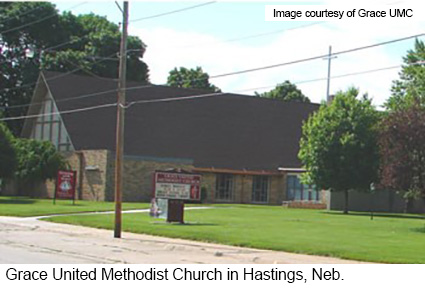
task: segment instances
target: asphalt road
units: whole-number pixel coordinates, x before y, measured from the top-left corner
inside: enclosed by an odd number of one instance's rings
[[[113,263],[160,264],[245,264],[332,264],[353,263],[357,262],[332,258],[244,248],[183,240],[128,233],[123,233],[122,239],[114,239],[112,231],[51,223],[33,218],[0,217],[0,264],[37,264],[50,263],[54,264]]]

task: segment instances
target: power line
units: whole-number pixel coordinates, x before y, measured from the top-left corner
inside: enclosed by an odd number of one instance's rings
[[[27,23],[20,26],[3,31],[0,32],[0,34],[3,34],[18,30],[25,27],[33,25],[54,17],[55,16],[59,15],[56,12],[52,14],[40,19],[36,20],[32,22]],[[79,6],[86,4],[88,2],[82,2],[69,8],[67,9],[69,10],[73,9]]]
[[[234,38],[230,38],[225,40],[219,41],[214,41],[197,44],[192,44],[181,46],[173,46],[173,48],[188,48],[201,46],[224,43],[234,42],[251,39],[281,33],[283,32],[295,30],[302,29],[309,27],[326,23],[327,22],[314,22],[316,23],[312,23],[295,27],[283,29],[275,30],[272,31],[255,34],[248,35]]]
[[[15,15],[5,19],[0,22],[0,24],[2,24],[12,19],[24,16],[25,15],[29,14],[35,11],[40,9],[42,7],[38,6],[36,8],[29,10],[18,15]]]
[[[168,15],[185,11],[197,8],[208,5],[216,3],[218,1],[209,1],[211,2],[206,2],[204,3],[191,6],[180,9],[175,10],[158,14],[153,15],[140,18],[131,20],[130,19],[129,23],[136,22],[149,19],[155,18]]]
[[[219,75],[211,76],[208,78],[216,78],[245,73],[250,72],[272,68],[286,65],[304,62],[319,59],[329,55],[323,55],[302,59],[289,62],[278,64],[257,68],[246,70],[233,72]],[[379,43],[361,47],[355,48],[333,53],[332,55],[335,55],[352,52],[360,50],[389,44],[425,35],[425,33],[415,35],[401,38]],[[79,68],[55,77],[48,78],[46,81],[64,77],[77,71],[82,70]],[[13,88],[5,88],[0,91],[19,89],[30,86],[36,84],[36,82],[33,83]],[[94,63],[99,63],[105,60],[101,60]],[[114,52],[111,56],[115,54]],[[16,105],[12,107],[17,107]],[[31,104],[27,104],[28,106]],[[331,77],[334,78],[336,77]]]
[[[80,69],[80,70],[97,79],[104,80],[108,80],[117,81],[117,79],[109,78],[100,76],[90,71],[85,68],[84,68],[77,64],[72,62],[73,61],[67,60],[65,57],[64,60],[71,65],[75,67]]]
[[[213,96],[217,96],[227,94],[229,93],[217,92],[219,93],[209,93],[205,94],[188,96],[176,97],[169,98],[155,99],[147,100],[133,101],[124,106],[123,107],[127,109],[136,104],[150,103],[167,102],[178,101],[182,101],[200,98],[204,98]]]
[[[88,37],[90,35],[88,34],[85,35],[80,37],[79,36],[75,37],[72,39],[62,43],[56,44],[52,46],[44,48],[36,48],[36,50],[44,52],[59,52],[62,50],[58,51],[53,49],[56,49],[62,47],[66,45],[83,39]],[[4,63],[8,62],[7,58],[6,60],[0,62],[0,63]],[[12,59],[8,61],[13,61],[13,59]]]
[[[119,92],[118,91],[117,87],[116,89],[106,90],[104,91],[87,94],[80,95],[61,99],[55,100],[56,103],[66,102],[75,100],[79,100],[95,96],[105,95],[106,94]],[[40,105],[44,102],[33,102],[33,103],[18,105],[6,106],[0,107],[0,109],[9,109],[27,107],[34,105]],[[155,86],[150,84],[148,85],[144,85],[132,87],[126,87],[125,91],[128,91],[152,87]],[[49,79],[45,79],[47,80],[51,80],[51,78]]]
[[[38,81],[34,82],[20,86],[9,88],[4,88],[0,90],[0,93],[4,91],[11,91],[20,89],[33,86],[33,84],[34,86],[37,82]],[[72,74],[78,71],[82,70],[82,68],[78,68],[68,72],[46,79],[46,81],[64,77],[68,75]],[[105,58],[103,58],[99,60],[92,63],[93,65],[98,64],[107,60],[109,60],[109,57],[111,57],[117,53],[113,53]]]
[[[154,103],[169,102],[179,101],[183,101],[201,98],[205,98],[215,96],[225,95],[226,94],[231,94],[227,92],[220,92],[216,93],[209,93],[186,96],[178,97],[167,97],[159,99],[153,99],[134,101],[130,102],[126,105],[121,106],[127,109],[136,104]],[[0,121],[18,120],[34,118],[42,116],[47,116],[61,114],[66,114],[75,113],[92,110],[108,107],[116,106],[117,102],[105,104],[92,106],[52,113],[45,113],[32,115],[12,117],[1,118]],[[337,78],[341,78],[350,76],[370,73],[393,69],[401,67],[402,65],[386,67],[363,71],[344,74],[330,77],[334,79]],[[100,95],[117,91],[117,89],[78,96],[76,97],[59,100],[55,100],[56,102],[74,99],[79,99],[96,95]],[[310,82],[323,81],[328,79],[326,78],[319,78],[302,81],[294,82],[294,84],[298,84]],[[237,90],[232,93],[274,87],[274,86],[261,87],[246,89]],[[154,86],[152,85],[147,85],[143,86],[133,87],[126,88],[126,90],[134,90],[141,89]]]
[[[245,36],[243,37],[233,38],[222,41],[224,43],[229,42],[233,42],[237,41],[244,40],[261,37],[284,32],[289,31],[301,29],[317,25],[320,25],[327,22],[322,21],[324,22],[317,22],[304,25],[295,27],[277,30],[269,32],[267,32],[256,34]]]
[[[284,63],[274,64],[266,66],[243,70],[216,75],[211,76],[208,78],[218,78],[247,73],[263,70],[284,66],[294,64],[320,59],[326,57],[330,55],[326,54],[302,59],[286,62]],[[406,40],[419,37],[425,35],[425,33],[420,33],[422,34],[418,34],[406,37],[396,39],[365,46],[349,49],[337,52],[332,53],[332,56],[353,52],[380,46],[389,44]]]
[[[107,104],[100,105],[85,107],[77,109],[76,109],[61,111],[31,115],[12,117],[1,118],[0,121],[21,120],[25,119],[36,118],[42,116],[47,116],[58,115],[76,113],[86,111],[88,111],[101,108],[112,107],[117,105],[117,103],[109,103]]]
[[[331,79],[343,78],[345,77],[358,75],[372,73],[381,71],[394,69],[402,67],[402,65],[397,65],[395,66],[386,67],[369,70],[355,72],[333,76],[331,76]],[[95,96],[104,95],[104,94],[113,93],[119,91],[116,89],[111,89],[113,90],[108,90],[100,92],[93,93],[87,94],[55,100],[57,103],[70,101],[74,100],[78,100]],[[19,105],[7,106],[0,107],[0,109],[10,109],[24,107],[28,107],[32,105],[40,105],[44,102],[36,102],[32,103]],[[244,89],[237,90],[233,92],[243,92],[276,87],[276,84],[272,85],[264,86],[259,87]],[[292,82],[294,84],[301,84],[314,82],[327,80],[326,76],[325,78],[317,78],[311,79]],[[150,85],[144,85],[131,87],[127,87],[126,91],[136,90],[141,89],[153,87],[158,85],[148,84]],[[45,80],[51,80],[51,78]]]
[[[54,112],[37,114],[31,115],[11,117],[0,118],[0,121],[20,120],[27,119],[35,118],[43,116],[47,116],[65,114],[69,114],[87,111],[104,108],[110,107],[117,106],[116,102],[110,103],[100,105],[96,105],[92,106],[69,110]],[[152,103],[165,102],[178,101],[189,100],[193,99],[202,98],[227,94],[228,93],[211,93],[196,95],[179,97],[167,98],[147,100],[135,101],[131,102],[127,105],[121,107],[125,108],[129,108],[131,106],[135,104],[146,103]]]
[[[394,69],[402,67],[402,65],[395,65],[397,66],[393,66],[380,68],[368,70],[356,72],[344,74],[333,76],[331,76],[331,79],[343,78],[345,77],[359,75],[371,73],[388,70]],[[328,79],[327,77],[323,77],[321,78],[317,78],[292,82],[294,84],[300,84],[309,83],[313,82],[324,81]],[[256,90],[265,89],[276,87],[276,83],[275,85],[271,85],[252,88],[246,89],[237,90],[234,92],[243,92]]]

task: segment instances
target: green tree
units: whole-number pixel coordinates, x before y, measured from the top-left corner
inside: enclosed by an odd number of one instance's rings
[[[417,39],[416,38],[413,50],[409,50],[403,60],[404,64],[400,73],[399,74],[399,79],[394,81],[391,90],[391,96],[385,104],[386,108],[392,111],[397,110],[404,109],[414,104],[420,104],[421,106],[425,106],[425,46],[423,42]]]
[[[13,177],[17,164],[16,154],[13,145],[13,137],[8,129],[5,124],[0,123],[0,180],[9,178]]]
[[[277,85],[275,88],[268,92],[260,93],[254,92],[257,96],[285,101],[309,102],[310,102],[310,99],[301,92],[301,90],[296,87],[296,85],[291,83],[290,81],[286,80],[286,81],[282,83]]]
[[[196,69],[189,69],[182,67],[178,68],[180,69],[175,68],[170,72],[167,81],[167,85],[174,87],[202,89],[214,92],[220,92],[219,88],[209,82],[209,75],[203,71],[201,67],[197,67]]]
[[[15,176],[18,181],[23,184],[31,184],[35,182],[42,181],[55,178],[58,170],[67,168],[67,164],[64,158],[56,149],[53,144],[47,141],[40,141],[32,139],[16,139],[14,144],[17,154],[18,164]]]
[[[4,117],[25,115],[27,110],[26,106],[11,108],[16,105],[24,105],[29,103],[34,89],[34,85],[41,69],[64,72],[75,71],[75,73],[114,78],[118,78],[118,55],[121,35],[118,25],[110,22],[104,17],[93,14],[75,16],[69,12],[59,14],[53,4],[46,2],[0,2],[0,106],[5,108]],[[141,60],[147,46],[137,37],[129,36],[128,40],[127,67],[127,79],[142,82],[149,82],[147,65]],[[14,135],[19,135],[24,121],[9,121],[8,125]]]
[[[379,116],[366,95],[361,99],[357,99],[358,90],[353,87],[344,92],[338,92],[330,105],[323,104],[303,125],[303,132],[300,144],[299,156],[307,172],[304,176],[305,180],[324,189],[329,189],[333,192],[345,192],[345,202],[344,213],[348,213],[348,190],[368,191],[372,183],[376,182],[378,176],[379,154],[376,129]]]

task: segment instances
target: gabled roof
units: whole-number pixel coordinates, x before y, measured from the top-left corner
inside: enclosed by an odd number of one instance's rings
[[[126,109],[125,122],[125,155],[133,155],[172,158],[193,158],[195,167],[206,168],[221,168],[243,170],[268,170],[275,171],[280,167],[300,168],[300,162],[297,156],[302,122],[314,111],[318,109],[319,105],[296,102],[286,102],[236,94],[223,94],[209,97],[179,101],[135,104]],[[117,89],[117,84],[114,80],[44,71],[44,78],[59,110],[63,111],[117,102],[117,91],[104,94],[80,98],[84,95]],[[76,150],[95,149],[106,149],[115,151],[116,106],[61,115]],[[153,85],[149,87],[140,88],[141,84],[127,81],[127,103],[133,101],[159,99],[205,94],[205,91]]]

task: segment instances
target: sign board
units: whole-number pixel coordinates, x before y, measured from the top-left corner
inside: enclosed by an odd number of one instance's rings
[[[56,186],[55,191],[55,199],[70,199],[74,200],[75,198],[76,173],[76,171],[71,171],[59,170],[57,174]]]
[[[154,188],[155,198],[164,199],[194,200],[200,200],[200,190],[201,176],[197,174],[177,172],[156,171],[154,178]]]

